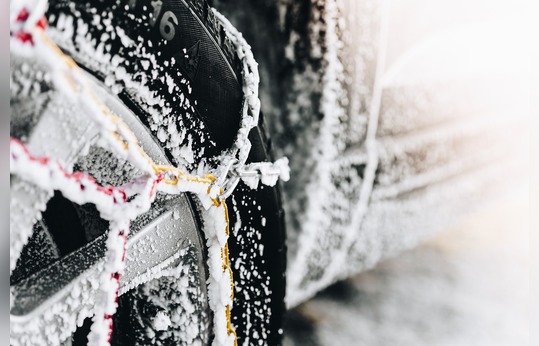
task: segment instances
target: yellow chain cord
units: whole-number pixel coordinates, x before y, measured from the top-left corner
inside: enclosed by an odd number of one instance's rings
[[[235,299],[234,298],[234,286],[233,273],[232,269],[229,264],[229,256],[228,241],[223,248],[223,269],[228,271],[230,276],[231,294],[231,300]],[[226,317],[227,321],[227,329],[228,335],[234,335],[234,345],[237,346],[237,336],[235,331],[232,325],[231,318],[231,306],[227,304],[225,308]],[[229,236],[229,224],[230,226],[228,208],[226,203],[223,199],[220,202],[224,210],[226,225],[225,231],[227,236]]]
[[[157,175],[162,173],[170,175],[163,178],[162,183],[175,186],[182,180],[183,181],[200,183],[210,185],[217,180],[212,174],[207,174],[202,177],[190,175],[186,174],[183,170],[173,166],[156,164],[144,150],[140,146],[137,141],[131,142],[141,155],[150,165]],[[104,115],[122,130],[122,132],[136,139],[135,135],[131,130],[120,118],[113,114],[103,102],[92,92],[92,89],[83,78],[81,81],[93,100],[99,107]],[[43,42],[47,44],[58,57],[73,71],[79,72],[80,68],[72,58],[63,53],[61,49],[45,34],[43,30],[37,30]],[[230,277],[231,297],[232,301],[234,297],[234,289],[233,272],[230,266],[228,243],[226,243],[222,249],[223,270],[228,271]],[[216,207],[222,207],[224,211],[225,221],[226,226],[225,231],[228,238],[229,234],[229,218],[227,205],[224,199],[210,197]],[[237,336],[231,321],[231,307],[228,303],[225,308],[228,336],[233,335],[234,339],[234,345],[237,346]],[[129,142],[123,138],[117,130],[113,132],[114,138],[120,143],[125,150],[129,150]],[[65,78],[74,92],[78,91],[76,84],[68,75],[64,73]],[[210,186],[206,192],[210,194]],[[222,188],[219,193],[223,193]]]

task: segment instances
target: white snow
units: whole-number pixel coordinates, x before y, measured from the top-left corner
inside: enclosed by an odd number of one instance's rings
[[[153,326],[155,330],[160,331],[167,330],[170,326],[172,322],[171,322],[170,318],[166,312],[164,311],[159,311],[155,317],[153,321]]]

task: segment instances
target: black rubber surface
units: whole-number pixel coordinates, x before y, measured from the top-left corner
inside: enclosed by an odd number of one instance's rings
[[[166,99],[166,105],[172,107],[175,116],[184,121],[184,127],[199,130],[202,126],[195,120],[201,121],[208,130],[204,141],[197,142],[193,133],[194,146],[199,150],[203,149],[204,156],[212,156],[229,147],[234,139],[239,125],[242,94],[239,61],[235,55],[233,46],[216,20],[205,1],[194,1],[186,2],[181,0],[167,1],[136,0],[126,1],[87,1],[81,2],[59,0],[50,2],[49,15],[53,26],[57,24],[60,13],[72,16],[74,31],[73,42],[75,39],[79,24],[78,20],[90,24],[87,35],[95,40],[94,44],[104,43],[110,47],[109,53],[131,60],[129,65],[122,66],[130,73],[145,71],[143,53],[148,52],[153,55],[160,70],[158,76],[148,73],[150,88]],[[174,98],[175,94],[167,91],[168,83],[162,78],[166,72],[171,77],[184,95],[189,95],[192,101],[196,101],[196,120],[190,119],[186,116],[186,112]],[[112,20],[113,32],[119,27],[131,38],[137,42],[136,48],[128,47],[123,44],[121,35],[112,35],[106,25],[92,25],[95,15],[104,17],[105,13]],[[104,72],[88,67],[94,73],[104,79]],[[147,123],[146,115],[138,114],[143,122]],[[132,98],[127,91],[122,94],[127,99]],[[106,40],[102,42],[104,32],[110,35]],[[158,17],[153,16],[159,8]]]

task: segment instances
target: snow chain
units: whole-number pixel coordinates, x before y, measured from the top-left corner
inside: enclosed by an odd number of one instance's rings
[[[101,134],[116,155],[129,161],[146,174],[143,179],[138,179],[122,188],[114,187],[101,187],[93,177],[80,172],[70,173],[57,162],[45,157],[34,157],[22,142],[12,137],[10,143],[10,165],[12,173],[46,190],[59,190],[67,198],[78,203],[94,203],[103,218],[110,221],[105,268],[100,280],[100,291],[94,311],[93,323],[88,339],[91,346],[109,345],[112,332],[112,317],[116,311],[120,277],[124,266],[125,249],[129,228],[129,222],[149,209],[157,191],[173,194],[192,192],[198,196],[209,217],[204,224],[204,231],[208,245],[219,245],[222,269],[211,268],[208,289],[212,297],[222,297],[224,290],[229,291],[228,297],[208,300],[214,315],[214,345],[237,345],[236,333],[232,325],[231,318],[234,284],[228,249],[229,225],[228,211],[225,199],[232,193],[241,178],[250,188],[256,188],[259,181],[268,185],[274,185],[279,177],[288,181],[287,160],[279,160],[275,163],[261,163],[245,165],[246,154],[237,147],[229,153],[240,155],[240,159],[230,159],[219,171],[219,179],[210,173],[203,176],[191,175],[174,166],[156,164],[140,146],[135,135],[123,121],[111,112],[95,94],[77,64],[57,47],[45,34],[43,24],[33,26],[31,30],[26,31],[29,12],[23,7],[16,19],[22,29],[12,34],[12,41],[28,49],[28,43],[47,60],[52,73],[60,77],[54,79],[57,88],[78,100],[87,110],[101,129]],[[15,263],[20,253],[16,252],[10,260],[10,264]],[[220,313],[224,314],[225,326],[221,322]],[[223,287],[223,281],[228,282],[228,287]],[[213,264],[208,258],[208,267]],[[254,96],[258,102],[257,91]]]

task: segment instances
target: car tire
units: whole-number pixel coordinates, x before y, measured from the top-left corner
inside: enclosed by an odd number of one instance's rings
[[[74,58],[77,64],[102,83],[131,110],[151,133],[171,163],[193,172],[205,165],[215,165],[221,153],[230,148],[240,128],[240,118],[242,103],[242,73],[240,60],[226,34],[226,30],[205,1],[168,0],[164,1],[117,1],[113,2],[91,1],[78,2],[57,0],[49,2],[48,16],[51,36],[67,54]],[[278,186],[272,187],[262,185],[254,190],[240,182],[227,200],[231,229],[229,244],[231,265],[234,275],[235,292],[231,319],[236,331],[238,344],[252,344],[277,345],[281,343],[284,307],[286,257],[284,218]],[[146,298],[140,288],[121,295],[115,324],[127,328],[117,328],[113,335],[112,344],[148,344],[149,340],[141,334],[140,323],[149,310],[133,306]],[[265,131],[261,115],[258,125],[251,130],[248,137],[252,145],[247,162],[271,161],[271,143]],[[141,91],[125,83],[130,78],[144,80],[149,87],[143,91],[155,93],[167,101],[164,105],[150,105],[140,97]],[[165,136],[155,118],[164,107],[170,110],[167,114],[168,125],[175,125],[177,131],[185,131],[182,142]],[[72,344],[85,344],[88,322],[74,336]],[[193,209],[197,211],[197,203],[192,201]],[[156,285],[167,285],[163,280]],[[189,149],[181,152],[177,147]],[[179,94],[187,96],[180,99]]]

